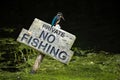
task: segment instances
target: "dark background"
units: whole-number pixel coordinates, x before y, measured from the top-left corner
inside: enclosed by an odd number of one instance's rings
[[[48,23],[51,23],[52,18],[56,15],[57,12],[63,12],[63,13],[65,20],[66,21],[61,21],[60,25],[62,26],[62,29],[67,31],[75,35],[76,35],[77,38],[74,45],[73,46],[79,47],[82,49],[89,49],[102,50],[110,52],[120,52],[120,38],[119,40],[120,35],[119,26],[120,28],[119,17],[119,6],[118,2],[114,1],[110,1],[94,0],[77,0],[79,1],[71,0],[67,1],[65,0],[61,1],[63,0],[57,1],[59,0],[54,1],[50,0],[46,1],[48,0],[1,0],[0,5],[0,30],[2,30],[2,28],[15,28],[15,32],[11,34],[0,31],[1,37],[8,37],[13,36],[11,37],[17,38],[22,28],[24,28],[28,29],[32,23],[35,17],[42,20]]]

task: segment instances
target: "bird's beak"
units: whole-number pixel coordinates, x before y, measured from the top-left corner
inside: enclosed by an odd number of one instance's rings
[[[62,15],[62,19],[65,21],[64,17]]]

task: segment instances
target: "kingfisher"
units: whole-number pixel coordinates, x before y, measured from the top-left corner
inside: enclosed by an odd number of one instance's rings
[[[65,20],[63,16],[62,12],[58,12],[56,16],[53,18],[52,23],[51,22],[52,27],[55,26],[56,28],[56,26],[60,28],[59,21],[60,23],[61,17],[64,21]]]

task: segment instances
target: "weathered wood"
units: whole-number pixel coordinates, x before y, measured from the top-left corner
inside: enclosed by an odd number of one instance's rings
[[[47,23],[36,18],[33,22],[29,29],[30,30],[27,30],[23,28],[18,38],[17,37],[17,41],[18,41],[27,45],[37,50],[46,55],[48,55],[59,61],[63,63],[68,64],[70,60],[73,55],[73,51],[70,50],[76,38],[74,35],[67,32],[61,29],[57,29],[53,27],[51,27],[51,25]]]
[[[37,57],[34,63],[32,71],[36,72],[40,66],[41,63],[45,55],[40,53]]]
[[[58,44],[60,48],[61,47],[71,49],[72,46],[76,38],[76,36],[72,34],[61,29],[59,29],[55,27],[51,27],[51,25],[43,21],[36,18],[35,18],[32,24],[29,29],[30,32],[34,34],[34,36],[39,37],[38,31],[40,33],[42,30],[47,31],[47,32],[55,35],[56,37],[57,35],[56,40],[56,42],[54,42],[57,46]]]

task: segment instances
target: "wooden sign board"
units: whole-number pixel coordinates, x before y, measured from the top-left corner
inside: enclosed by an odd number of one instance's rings
[[[36,18],[35,18],[32,24],[29,29],[30,30],[27,30],[23,28],[17,39],[17,41],[18,41],[27,45],[37,50],[46,55],[48,55],[57,60],[63,63],[68,64],[70,60],[73,55],[73,51],[70,50],[76,38],[75,36],[61,29],[58,29],[54,27],[51,27],[51,25],[43,21]]]

